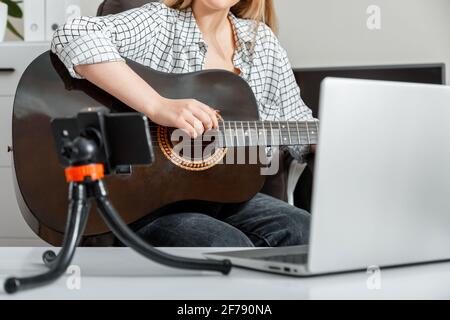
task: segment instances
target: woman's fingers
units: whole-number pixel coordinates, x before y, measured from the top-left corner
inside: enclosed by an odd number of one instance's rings
[[[203,107],[198,106],[194,106],[191,110],[192,114],[200,121],[201,121],[203,125],[205,130],[209,130],[213,128],[214,126],[214,124],[209,114],[205,111]]]
[[[160,117],[165,112],[168,117],[166,121],[161,121],[158,124],[175,127],[181,129],[190,135],[191,138],[196,138],[202,135],[205,131],[218,128],[218,121],[216,111],[204,104],[194,99],[188,99],[184,100],[169,100],[173,102],[159,113]]]
[[[217,114],[215,110],[203,103],[199,102],[199,108],[200,108],[209,116],[210,120],[212,123],[212,127],[208,129],[216,128],[214,129],[218,128],[218,123]]]
[[[190,137],[195,139],[197,137],[197,133],[195,129],[191,124],[184,120],[181,120],[179,124],[178,123],[178,128],[188,134],[189,136]]]
[[[204,133],[204,131],[205,131],[203,122],[196,117],[192,114],[188,114],[185,116],[185,120],[195,131],[195,135],[191,135],[191,137],[195,139],[196,138]]]

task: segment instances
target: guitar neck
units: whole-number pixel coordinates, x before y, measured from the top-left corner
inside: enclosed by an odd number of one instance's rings
[[[259,146],[279,146],[308,145],[317,144],[318,140],[319,124],[317,120],[310,120],[306,121],[299,121],[295,122],[289,121],[225,121],[220,123],[218,130],[220,140],[218,144],[223,147],[236,147]]]

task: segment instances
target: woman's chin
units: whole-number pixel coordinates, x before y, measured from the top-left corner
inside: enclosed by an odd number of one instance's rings
[[[197,0],[197,1],[202,3],[202,5],[206,7],[210,10],[225,10],[229,9],[239,2],[239,0]]]

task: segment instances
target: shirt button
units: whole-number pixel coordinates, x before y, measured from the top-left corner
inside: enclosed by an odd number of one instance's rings
[[[199,47],[202,52],[206,52],[207,50],[207,45],[205,43],[201,42],[200,44],[199,42]]]

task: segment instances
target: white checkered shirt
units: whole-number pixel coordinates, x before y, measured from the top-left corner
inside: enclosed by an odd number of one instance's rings
[[[207,50],[207,46],[190,8],[181,11],[169,8],[162,3],[155,2],[119,14],[102,17],[79,17],[63,25],[55,32],[52,44],[52,50],[63,62],[73,77],[81,78],[74,70],[74,66],[88,64],[117,61],[124,61],[123,57],[127,58],[162,72],[185,73],[202,70]],[[261,24],[255,33],[255,21],[237,18],[230,12],[230,17],[236,31],[237,49],[234,55],[234,64],[241,72],[241,77],[248,82],[258,101],[261,120],[272,121],[295,121],[312,119],[312,112],[301,99],[300,92],[285,50],[281,46],[277,38],[268,26]],[[291,155],[301,160],[309,150],[308,146],[290,148]]]

